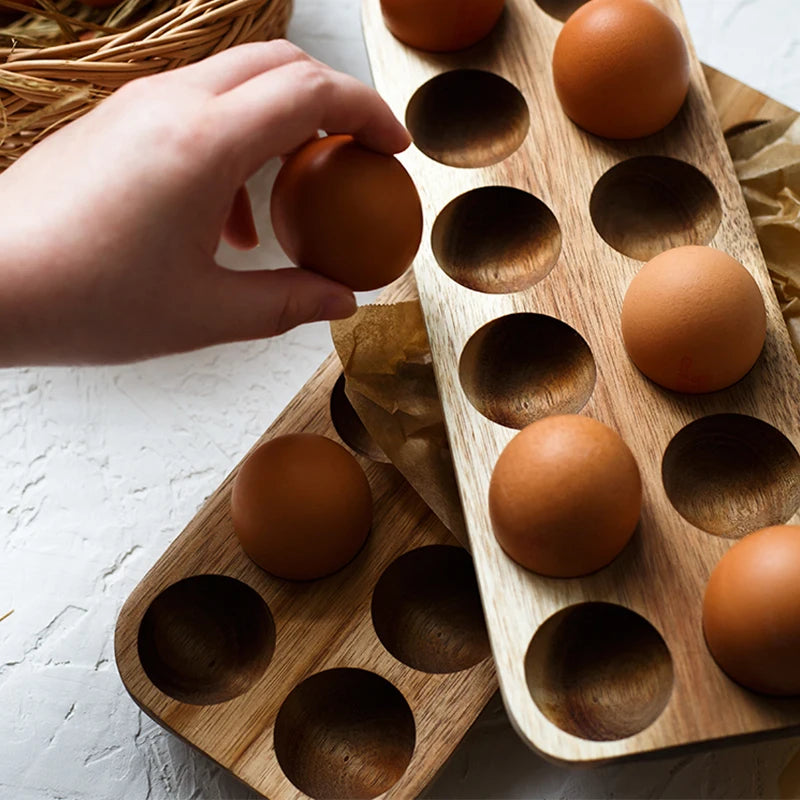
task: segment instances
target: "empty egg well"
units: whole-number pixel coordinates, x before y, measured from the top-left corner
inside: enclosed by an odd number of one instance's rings
[[[527,134],[530,122],[527,104],[518,89],[505,79],[491,72],[472,69],[460,69],[438,75],[419,88],[409,102],[406,112],[406,124],[417,147],[430,158],[450,166],[467,168],[487,166],[502,161],[518,149]]]
[[[750,119],[733,125],[725,130],[724,133],[726,140],[752,129],[768,124],[770,120],[762,119]]]
[[[174,699],[187,703],[202,705],[227,701],[247,691],[261,676],[270,662],[275,646],[275,627],[271,612],[262,598],[254,589],[231,577],[220,575],[200,575],[187,578],[167,588],[153,600],[143,617],[138,633],[138,654],[144,671],[155,686]]]
[[[545,315],[529,313],[518,313],[498,318],[480,328],[468,341],[461,356],[459,370],[462,387],[469,400],[478,411],[491,420],[505,426],[518,429],[546,415],[576,413],[582,409],[591,396],[596,380],[596,367],[590,348],[582,336],[566,323]]]
[[[345,392],[345,378],[342,374],[336,382],[332,391],[330,401],[330,413],[332,422],[337,433],[344,443],[357,453],[377,462],[389,463],[389,460],[378,445],[374,441],[356,412]]]
[[[403,695],[387,680],[371,672],[359,669],[337,668],[312,675],[293,689],[282,705],[275,722],[274,743],[278,762],[286,775],[298,789],[316,800],[347,797],[356,800],[369,800],[389,790],[405,772],[414,751],[416,731],[413,715]]]
[[[561,251],[561,232],[555,216],[541,200],[520,189],[501,186],[484,186],[470,191],[455,198],[440,213],[433,226],[431,238],[434,256],[445,273],[460,284],[477,291],[489,293],[516,292],[530,287],[546,276],[555,265]]]
[[[456,672],[473,666],[490,656],[490,649],[477,582],[471,557],[463,548],[444,545],[433,545],[411,551],[398,558],[385,571],[377,583],[372,599],[372,620],[379,638],[388,651],[399,660],[415,669],[432,673]]]
[[[680,160],[659,156],[642,156],[626,160],[609,169],[596,183],[590,201],[591,217],[600,236],[614,249],[632,258],[645,261],[670,248],[685,245],[707,245],[714,236],[723,217],[719,197],[711,181],[697,168]]]
[[[610,603],[588,602],[563,609],[546,620],[534,635],[525,658],[526,680],[533,699],[540,711],[557,727],[575,736],[592,741],[608,741],[626,738],[642,731],[658,718],[668,702],[673,686],[673,668],[670,653],[660,633],[645,619],[631,610]]]
[[[590,0],[536,0],[537,5],[546,13],[550,16],[562,22],[566,21],[576,10],[588,2]]]
[[[749,416],[736,414],[718,414],[695,420],[677,433],[666,448],[662,463],[662,477],[666,493],[676,510],[689,522],[702,530],[712,534],[738,538],[760,528],[787,522],[800,506],[800,457],[791,442],[777,429],[765,422]]]

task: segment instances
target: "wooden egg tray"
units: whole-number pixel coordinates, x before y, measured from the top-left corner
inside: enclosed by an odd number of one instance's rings
[[[257,792],[272,798],[358,798],[415,796],[432,779],[497,688],[471,559],[391,465],[357,455],[369,478],[375,505],[375,521],[366,545],[353,562],[334,575],[315,582],[288,582],[269,576],[248,559],[237,542],[229,516],[232,472],[131,594],[120,613],[116,633],[116,657],[122,681],[138,705],[153,719],[213,759]],[[262,438],[309,430],[339,440],[333,420],[352,446],[379,457],[343,393],[338,358],[331,355]]]
[[[785,732],[800,725],[800,698],[772,699],[746,691],[730,681],[707,653],[701,626],[702,595],[711,570],[736,537],[768,524],[800,521],[800,374],[700,65],[693,51],[690,94],[678,118],[660,134],[630,142],[605,141],[580,131],[562,112],[553,88],[550,59],[562,22],[544,11],[579,5],[572,0],[510,0],[494,34],[469,50],[443,56],[414,51],[393,38],[383,25],[378,0],[363,0],[363,24],[376,87],[411,130],[416,145],[401,157],[421,190],[427,229],[414,269],[424,311],[499,682],[512,723],[529,746],[557,761],[594,762],[740,736]],[[546,579],[517,566],[498,546],[491,529],[486,495],[494,463],[518,427],[550,413],[579,413],[595,417],[618,431],[633,450],[642,472],[644,495],[641,523],[628,548],[607,568],[579,580]],[[644,378],[627,359],[619,330],[619,313],[626,288],[644,261],[673,245],[709,244],[733,255],[751,271],[767,301],[768,331],[765,349],[751,374],[727,391],[693,396],[665,392]],[[678,25],[690,40],[678,0],[654,0]]]
[[[314,796],[372,797],[386,789],[385,798],[416,796],[441,767],[497,686],[491,658],[462,671],[438,674],[414,669],[390,655],[376,636],[371,607],[374,587],[389,564],[406,552],[414,574],[401,575],[407,586],[421,593],[420,603],[392,609],[388,599],[377,617],[393,630],[396,649],[409,662],[424,655],[428,668],[449,669],[486,654],[487,642],[477,615],[450,615],[448,597],[473,610],[475,597],[461,557],[450,550],[427,551],[451,562],[435,576],[445,594],[431,597],[432,585],[415,583],[436,561],[426,561],[425,546],[450,547],[456,543],[398,473],[381,459],[343,401],[338,360],[331,355],[262,438],[303,430],[315,431],[350,443],[365,468],[375,497],[376,525],[365,549],[344,571],[316,583],[291,583],[274,579],[253,565],[241,552],[230,525],[229,500],[233,471],[135,589],[120,612],[116,633],[116,658],[122,681],[138,705],[154,720],[220,764],[254,790],[274,799],[307,797],[291,780],[301,781]],[[790,110],[718,72],[705,71],[724,127],[777,116]],[[351,704],[348,684],[336,680],[353,674],[357,685],[364,673],[330,673],[339,669],[363,670],[387,680],[401,691],[413,715],[415,735],[397,695],[379,679],[355,687],[359,696]],[[385,291],[385,302],[407,299],[416,293],[410,275]],[[287,740],[282,757],[292,776],[288,776],[275,752],[278,738]],[[274,726],[285,701],[288,709],[283,726]],[[286,698],[302,683],[306,688],[289,703]],[[316,684],[303,684],[305,678],[320,674]],[[405,770],[411,742],[417,744]],[[154,641],[154,629],[160,629],[161,641]],[[151,605],[155,613],[142,624]]]

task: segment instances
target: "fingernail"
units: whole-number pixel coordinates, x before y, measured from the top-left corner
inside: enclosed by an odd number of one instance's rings
[[[325,319],[329,320],[346,318],[351,316],[357,311],[357,303],[355,297],[352,293],[336,293],[327,296],[322,302],[320,319]]]

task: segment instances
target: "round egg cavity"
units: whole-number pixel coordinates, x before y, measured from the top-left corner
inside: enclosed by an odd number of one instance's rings
[[[304,793],[317,800],[346,797],[361,800],[377,797],[388,790],[402,777],[413,755],[416,737],[414,717],[406,700],[397,688],[380,676],[362,669],[337,668],[312,675],[293,689],[282,705],[275,722],[274,745],[279,764],[290,781]]]
[[[752,129],[768,124],[771,120],[761,119],[750,119],[733,125],[725,130],[724,133],[726,140]]]
[[[398,558],[383,573],[376,586],[372,601],[372,618],[376,633],[387,650],[396,658],[412,668],[431,673],[450,673],[469,668],[489,657],[491,653],[477,582],[471,557],[463,548],[444,545],[433,545],[414,550]]]
[[[530,123],[528,107],[520,91],[504,78],[487,71],[471,69],[460,69],[441,74],[428,81],[415,92],[406,108],[406,125],[417,147],[430,158],[450,166],[467,168],[487,166],[502,161],[518,149],[527,135]]]
[[[537,5],[546,13],[550,16],[562,22],[566,21],[575,11],[590,0],[536,0]]]
[[[144,671],[156,687],[169,696],[182,702],[199,705],[214,704],[230,700],[247,691],[261,676],[269,664],[275,648],[275,624],[267,604],[255,590],[238,580],[224,575],[200,575],[187,578],[167,588],[153,600],[142,619],[138,635],[138,655]]]
[[[709,179],[697,168],[680,160],[659,156],[640,156],[623,161],[610,169],[598,180],[591,195],[590,212],[595,227],[602,238],[617,251],[632,258],[645,261],[670,248],[685,245],[706,245],[714,237],[722,218],[721,204],[717,191]]]
[[[332,422],[337,433],[344,443],[357,453],[374,461],[385,463],[391,462],[370,435],[351,403],[345,392],[345,377],[343,373],[337,380],[332,391],[330,401],[330,413]]]
[[[533,700],[544,716],[559,728],[575,736],[592,741],[614,741],[637,734],[656,721],[668,703],[673,686],[673,668],[670,652],[660,633],[643,617],[621,606],[599,602],[588,602],[563,609],[546,620],[533,636],[525,658],[525,669],[527,684]]]
[[[715,535],[739,538],[759,528],[785,523],[800,507],[800,456],[790,441],[776,428],[756,418],[737,414],[719,414],[695,420],[676,434],[665,451],[662,464],[662,476],[666,494],[679,514],[697,528]]]
[[[566,323],[549,316],[531,313],[518,313],[498,318],[480,328],[468,341],[461,355],[459,371],[462,388],[473,406],[488,419],[507,427],[520,429],[531,422],[551,414],[578,413],[590,399],[596,380],[596,367],[590,348],[582,336]]]
[[[556,264],[561,250],[561,231],[554,214],[540,199],[520,189],[502,186],[485,186],[465,193],[451,201],[440,213],[433,226],[431,237],[433,253],[440,266],[449,277],[467,288],[486,293],[509,293],[526,289],[546,277]]]

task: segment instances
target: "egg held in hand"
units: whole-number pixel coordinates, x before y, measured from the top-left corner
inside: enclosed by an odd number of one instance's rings
[[[703,605],[703,628],[709,650],[720,667],[735,681],[758,692],[776,695],[800,695],[800,526],[781,525],[762,529],[741,539],[721,559],[713,571],[706,588]]]
[[[489,491],[489,510],[495,536],[506,553],[520,565],[540,574],[553,577],[575,577],[596,571],[611,562],[627,544],[637,525],[641,510],[642,488],[638,466],[629,448],[617,433],[598,421],[578,414],[547,417],[530,424],[514,437],[501,454],[493,471]]]
[[[242,463],[234,480],[231,498],[231,511],[234,528],[240,543],[247,555],[263,569],[278,577],[296,580],[317,579],[335,572],[354,558],[365,542],[372,523],[373,509],[371,491],[363,470],[352,454],[339,444],[323,436],[314,434],[291,434],[274,438],[257,447]]]
[[[621,323],[623,341],[632,361],[647,377],[665,388],[685,393],[704,393],[723,389],[742,379],[754,365],[764,345],[766,333],[766,310],[758,285],[744,266],[727,254],[710,247],[686,246],[665,251],[647,263],[630,283],[622,308]]]
[[[435,52],[457,51],[473,45],[488,35],[496,25],[505,5],[505,0],[381,0],[381,6],[386,26],[396,38],[414,48]]]
[[[646,0],[591,0],[569,16],[556,42],[553,57],[553,74],[556,91],[565,113],[578,125],[593,134],[606,138],[629,139],[650,135],[665,127],[677,114],[684,102],[688,91],[690,74],[688,51],[680,30],[670,18]]]
[[[421,242],[423,222],[421,203],[412,179],[395,157],[366,149],[349,136],[337,135],[311,141],[288,158],[276,178],[271,197],[271,217],[276,238],[291,261],[298,266],[318,273],[358,291],[377,289],[395,280],[411,265]]]

